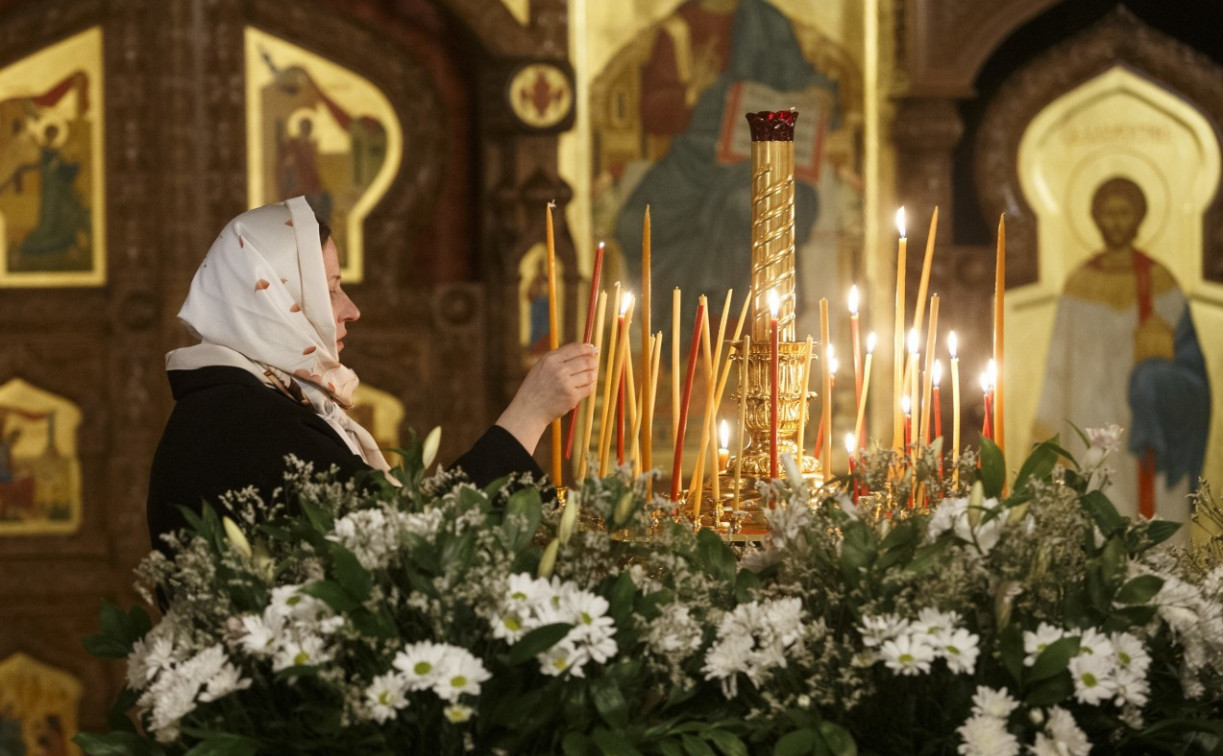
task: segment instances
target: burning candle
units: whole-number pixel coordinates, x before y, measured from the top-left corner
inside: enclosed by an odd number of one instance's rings
[[[845,435],[844,442],[847,455],[847,460],[849,476],[853,478],[855,471],[854,455],[856,448],[856,438],[854,432],[850,432]],[[852,494],[856,502],[857,492],[857,482],[853,481],[851,485]]]
[[[920,406],[920,399],[918,391],[918,366],[920,338],[916,329],[910,329],[908,337],[909,363],[906,372],[910,413],[918,413]],[[917,441],[916,436],[911,434],[906,444],[911,444]]]
[[[855,384],[855,403],[860,402],[863,388],[863,368],[860,339],[859,306],[859,293],[857,285],[852,285],[848,297],[848,307],[850,314],[851,346]]]
[[[893,404],[893,445],[899,452],[903,444],[903,437],[901,399],[905,392],[903,382],[905,314],[906,305],[905,296],[905,287],[907,244],[904,207],[900,207],[896,215],[896,221],[899,233],[897,261],[893,371],[894,381]]]
[[[641,298],[640,318],[641,322],[642,376],[641,387],[643,407],[651,404],[653,400],[650,377],[652,370],[652,351],[649,346],[652,334],[652,305],[651,228],[650,209],[648,204],[645,209],[643,224]],[[652,417],[646,412],[640,419],[640,434],[634,434],[634,444],[641,444],[641,455],[640,460],[645,471],[652,469],[652,447],[649,440],[652,435]]]
[[[779,475],[779,458],[778,454],[779,432],[779,384],[780,380],[779,365],[779,341],[778,316],[780,305],[776,290],[770,290],[768,294],[768,300],[770,311],[770,374],[771,378],[770,401],[770,479],[777,479]]]
[[[681,302],[681,291],[677,286],[673,289],[672,306],[672,335],[671,346],[672,380],[672,442],[679,438],[679,413],[677,409],[681,399],[680,344]]]
[[[869,392],[872,359],[876,343],[876,336],[873,332],[868,335],[866,348],[867,349],[864,367],[864,377],[862,394],[858,401],[857,413],[855,424],[855,435],[858,441],[858,448],[864,448],[864,422],[866,403]]]
[[[953,431],[952,444],[953,462],[958,463],[960,443],[960,404],[959,367],[957,353],[958,342],[955,332],[951,331],[948,337],[948,346],[950,357],[950,367],[952,375],[953,409]],[[958,475],[958,470],[954,473]]]
[[[831,431],[833,390],[832,383],[835,369],[830,334],[828,303],[827,298],[821,298],[819,302],[821,337],[821,342],[825,347],[827,359],[825,363],[822,386],[823,394],[821,424],[823,428],[822,438],[824,446],[824,455],[822,459],[822,472],[826,479],[831,473]]]
[[[926,351],[924,359],[924,378],[920,419],[920,433],[919,437],[923,443],[929,443],[930,436],[932,377],[932,366],[935,356],[938,317],[939,311],[939,295],[935,294],[931,297],[930,306],[930,313],[929,330],[927,334]]]
[[[719,433],[718,464],[718,475],[727,469],[729,458],[729,451],[730,429],[727,420],[720,420]]]
[[[578,469],[578,480],[585,480],[588,463],[587,459],[593,426],[595,405],[596,387],[587,401],[584,424],[583,436],[584,440],[583,446],[579,452]],[[598,295],[596,320],[594,328],[596,355],[596,367],[595,371],[596,381],[602,366],[602,351],[606,304],[606,292],[600,291]]]

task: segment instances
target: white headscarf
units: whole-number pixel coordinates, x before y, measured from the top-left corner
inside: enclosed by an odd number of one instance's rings
[[[303,196],[247,211],[230,222],[221,232],[194,276],[189,293],[178,316],[202,343],[167,353],[167,370],[187,370],[210,366],[230,366],[245,369],[268,386],[292,393],[296,387],[317,413],[334,428],[350,449],[373,467],[386,471],[389,467],[371,434],[347,415],[359,380],[356,373],[339,363],[335,324],[316,217]]]

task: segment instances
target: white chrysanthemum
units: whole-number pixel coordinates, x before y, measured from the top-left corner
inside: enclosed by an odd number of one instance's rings
[[[924,673],[928,673],[935,658],[935,650],[926,639],[916,635],[902,635],[891,641],[886,641],[880,649],[880,656],[888,668],[904,676],[913,676]]]
[[[1019,706],[1019,702],[1011,696],[1005,688],[996,690],[985,686],[978,686],[973,697],[973,713],[980,716],[1003,720],[1007,719],[1014,710]]]
[[[324,602],[316,598],[300,592],[303,585],[289,585],[273,588],[270,605],[265,613],[265,621],[269,619],[266,612],[270,611],[275,615],[294,623],[315,623],[331,617],[333,613],[329,606]]]
[[[859,628],[864,645],[869,648],[877,648],[885,643],[909,632],[910,623],[896,614],[889,613],[882,615],[865,615]]]
[[[1075,697],[1079,702],[1094,705],[1112,698],[1117,692],[1111,659],[1093,655],[1077,655],[1070,660],[1069,667],[1075,687]]]
[[[1141,671],[1135,667],[1117,667],[1114,671],[1114,680],[1116,687],[1115,704],[1124,707],[1128,705],[1141,709],[1147,704],[1151,687],[1145,676],[1145,669]]]
[[[646,635],[646,642],[655,653],[662,655],[677,655],[681,661],[700,649],[702,642],[702,630],[700,625],[691,615],[687,606],[678,601],[665,606],[658,618],[650,621]]]
[[[447,720],[453,724],[457,724],[464,723],[470,720],[474,713],[474,708],[462,704],[454,703],[444,707],[443,713]]]
[[[551,676],[559,676],[571,670],[574,654],[574,649],[571,643],[563,639],[547,650],[537,655],[541,673]],[[585,676],[580,666],[574,670],[574,675],[580,677]]]
[[[963,740],[956,750],[963,756],[1018,756],[1020,745],[1016,737],[1007,730],[1004,721],[993,717],[977,715],[968,720],[956,730]]]
[[[1063,756],[1088,756],[1093,746],[1084,732],[1078,726],[1070,712],[1060,707],[1055,706],[1049,712],[1045,730],[1055,749],[1051,752]]]
[[[237,644],[249,654],[259,657],[272,656],[280,642],[280,637],[284,630],[285,620],[282,616],[272,611],[270,607],[262,616],[258,615],[243,615],[240,619],[241,627],[244,632],[238,639]]]
[[[513,612],[507,612],[493,617],[490,622],[493,637],[504,640],[512,645],[522,638],[530,629],[520,614]]]
[[[1144,644],[1138,637],[1126,632],[1117,632],[1110,636],[1116,664],[1119,668],[1133,669],[1144,675],[1149,666],[1151,659]]]
[[[750,666],[749,657],[752,649],[753,641],[748,635],[735,635],[721,638],[711,646],[705,657],[705,662],[702,668],[706,680],[722,680],[723,694],[730,698],[737,694],[736,676],[749,670]]]
[[[975,666],[979,653],[979,637],[965,629],[955,629],[950,632],[939,637],[937,641],[937,648],[939,655],[945,659],[951,672],[957,674],[970,674],[975,670]]]
[[[397,550],[399,522],[397,518],[388,518],[386,513],[381,509],[365,509],[352,512],[334,522],[333,529],[326,537],[329,541],[336,542],[353,553],[361,565],[367,570],[383,569],[390,564]]]
[[[962,617],[956,612],[942,612],[930,607],[920,609],[917,620],[911,623],[911,632],[927,635],[934,639],[940,639],[948,635],[959,626]]]
[[[451,646],[445,657],[433,689],[438,696],[444,700],[454,703],[464,694],[479,696],[481,683],[491,678],[491,673],[486,669],[481,661],[465,649]]]
[[[206,681],[204,691],[200,693],[199,700],[203,702],[209,702],[218,700],[236,691],[247,689],[252,685],[252,679],[241,677],[241,671],[231,663],[227,661]]]
[[[1035,632],[1025,631],[1023,635],[1025,655],[1024,666],[1032,666],[1040,654],[1051,644],[1062,639],[1067,634],[1061,629],[1042,622]]]
[[[402,674],[392,672],[377,676],[366,689],[365,697],[371,719],[380,723],[384,723],[391,719],[397,718],[398,711],[408,706],[409,702],[406,696],[407,684]]]
[[[393,659],[393,666],[402,672],[407,689],[413,691],[432,688],[447,670],[447,659],[455,648],[446,644],[439,644],[428,641],[407,644]]]
[[[1113,646],[1108,637],[1095,629],[1090,627],[1083,630],[1080,636],[1080,644],[1078,654],[1083,655],[1093,655],[1105,658],[1111,658],[1114,654]]]
[[[292,634],[282,638],[273,656],[272,663],[273,671],[279,671],[296,666],[316,666],[331,660],[332,653],[321,636],[305,633],[300,634]]]

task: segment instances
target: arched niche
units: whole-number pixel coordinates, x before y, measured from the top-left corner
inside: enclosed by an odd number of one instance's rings
[[[1192,104],[1123,66],[1116,66],[1050,102],[1028,125],[1018,147],[1018,173],[1024,199],[1032,209],[1036,227],[1037,280],[1008,293],[1008,382],[1019,389],[1008,396],[1007,413],[1020,448],[1028,448],[1045,377],[1046,360],[1059,298],[1068,276],[1103,246],[1090,212],[1093,191],[1109,178],[1124,177],[1134,181],[1144,192],[1148,208],[1134,245],[1169,270],[1188,299],[1208,368],[1223,361],[1223,343],[1203,337],[1223,326],[1223,286],[1204,279],[1202,266],[1203,218],[1218,190],[1220,175],[1220,144],[1211,123]],[[1219,402],[1215,402],[1214,434],[1219,434]],[[1207,477],[1216,477],[1223,470],[1207,468]],[[1119,417],[1115,421],[1125,426],[1129,418]]]

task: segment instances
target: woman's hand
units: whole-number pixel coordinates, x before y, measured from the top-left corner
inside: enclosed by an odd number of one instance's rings
[[[533,453],[541,436],[549,423],[565,414],[591,393],[596,383],[597,351],[591,344],[573,343],[548,352],[531,368],[510,404],[495,423],[510,432],[529,453]]]

